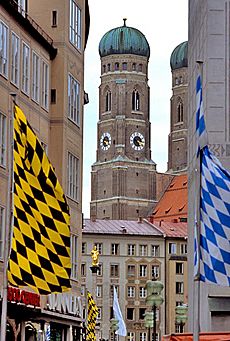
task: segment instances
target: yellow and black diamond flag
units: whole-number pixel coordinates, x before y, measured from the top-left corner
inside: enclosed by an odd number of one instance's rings
[[[70,273],[71,269],[70,256],[70,218],[68,205],[62,189],[58,181],[53,168],[48,159],[37,137],[28,123],[24,114],[19,107],[15,106],[14,131],[14,218],[12,242],[8,268],[8,282],[14,286],[21,287],[28,286],[40,294],[61,293],[70,289]]]
[[[90,292],[87,292],[88,309],[87,322],[87,327],[86,340],[89,341],[96,341],[95,331],[96,321],[98,313],[98,309],[94,300]]]

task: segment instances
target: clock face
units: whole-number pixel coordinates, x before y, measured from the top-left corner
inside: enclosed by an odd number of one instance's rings
[[[141,150],[143,149],[145,145],[145,141],[144,137],[141,133],[137,132],[134,132],[130,137],[130,143],[133,149],[134,148],[136,150]]]
[[[111,142],[111,137],[110,133],[106,132],[107,133],[103,133],[100,140],[100,145],[102,150],[108,150],[110,148]]]

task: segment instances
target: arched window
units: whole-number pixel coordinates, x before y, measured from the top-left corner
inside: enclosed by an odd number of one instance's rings
[[[133,63],[132,66],[132,71],[136,71],[136,63]]]
[[[180,99],[177,106],[177,122],[183,122],[183,103],[181,99]]]
[[[127,70],[127,62],[123,62],[122,65],[122,70]]]
[[[111,70],[110,66],[110,62],[107,66],[107,70],[110,71]]]
[[[117,61],[115,64],[115,71],[118,71],[119,69],[119,63]]]
[[[111,92],[109,91],[107,91],[106,96],[106,106],[105,110],[107,111],[111,111]]]
[[[140,109],[140,99],[139,92],[135,89],[132,93],[132,110],[135,111],[139,111]]]

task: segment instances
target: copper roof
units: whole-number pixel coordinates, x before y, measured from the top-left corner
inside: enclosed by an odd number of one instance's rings
[[[155,207],[150,217],[150,221],[153,223],[160,220],[176,222],[180,221],[182,218],[187,219],[187,200],[188,202],[187,195],[187,175],[178,175],[173,178],[167,189],[158,203]]]
[[[85,233],[92,234],[101,234],[132,235],[140,235],[159,236],[163,236],[163,233],[156,228],[153,224],[144,219],[138,221],[124,220],[98,220],[98,219],[94,221],[89,219],[85,219],[83,229],[82,231],[84,235]]]

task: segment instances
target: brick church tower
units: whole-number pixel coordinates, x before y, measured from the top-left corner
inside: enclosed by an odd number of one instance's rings
[[[188,124],[187,120],[188,112],[188,105],[187,101],[188,93],[188,61],[187,57],[188,45],[187,41],[177,46],[173,51],[171,55],[170,62],[172,74],[172,95],[171,99],[170,120],[170,132],[168,142],[169,146],[168,151],[168,172],[176,174],[183,173],[187,171],[187,130]]]
[[[97,145],[96,162],[92,165],[91,182],[91,194],[90,213],[91,219],[122,219],[135,220],[139,217],[147,216],[156,200],[156,165],[151,159],[150,143],[151,139],[150,132],[149,107],[148,64],[150,53],[149,45],[144,35],[137,29],[126,26],[126,19],[124,19],[124,25],[111,30],[102,37],[99,46],[99,52],[101,59],[101,83],[99,89],[99,117],[97,133]]]

